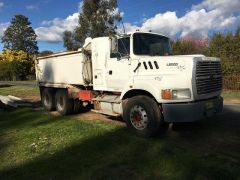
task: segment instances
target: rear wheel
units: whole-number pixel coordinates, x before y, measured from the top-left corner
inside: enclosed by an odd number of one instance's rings
[[[82,102],[80,100],[76,99],[74,100],[73,111],[74,115],[75,114],[79,113],[82,108]]]
[[[127,125],[130,129],[132,131],[138,135],[144,137],[150,137],[155,135],[160,131],[165,131],[166,129],[166,124],[163,120],[163,117],[161,113],[157,103],[151,98],[146,96],[138,96],[130,98],[124,104],[123,109],[123,113],[124,121],[125,119]]]
[[[53,89],[49,88],[44,88],[46,89],[43,89],[41,97],[42,102],[43,106],[47,111],[51,111],[55,110],[56,106],[55,105],[55,91]]]
[[[71,114],[73,111],[74,103],[73,99],[68,98],[68,94],[66,90],[62,89],[60,90],[58,90],[56,94],[56,108],[58,112],[62,115],[64,115]]]

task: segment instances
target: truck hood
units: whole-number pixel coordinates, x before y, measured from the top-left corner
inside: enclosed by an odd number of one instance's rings
[[[163,56],[145,56],[137,57],[140,59],[134,59],[138,61],[136,62],[140,62],[143,64],[142,68],[142,72],[148,73],[155,72],[153,73],[168,74],[175,74],[179,72],[180,73],[188,71],[188,75],[192,74],[192,70],[195,65],[197,61],[218,61],[221,59],[214,57],[207,57],[203,55],[199,54],[195,54],[193,55],[183,55]]]

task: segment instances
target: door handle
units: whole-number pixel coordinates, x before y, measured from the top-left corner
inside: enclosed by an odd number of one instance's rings
[[[111,70],[109,70],[109,75],[112,75],[113,71]]]

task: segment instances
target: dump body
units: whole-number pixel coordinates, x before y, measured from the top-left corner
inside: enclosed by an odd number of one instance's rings
[[[76,52],[73,52],[57,54],[56,55],[39,58],[36,63],[36,74],[38,82],[42,83],[59,84],[71,84],[82,85],[84,84],[83,75],[82,77],[83,61],[83,56],[80,50]]]

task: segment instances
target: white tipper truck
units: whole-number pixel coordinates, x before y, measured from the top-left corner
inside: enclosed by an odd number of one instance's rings
[[[173,56],[169,38],[163,35],[147,32],[137,31],[121,37],[109,37],[87,38],[84,45],[79,51],[62,53],[38,58],[35,63],[36,69],[36,77],[39,84],[42,102],[45,109],[49,111],[56,109],[62,115],[78,112],[91,105],[93,111],[112,116],[122,116],[127,125],[132,131],[141,136],[147,137],[155,135],[157,132],[166,130],[169,123],[188,122],[193,122],[216,114],[222,111],[223,103],[222,97],[220,96],[222,88],[222,76],[220,59],[213,57],[206,57],[203,55],[189,55]]]

